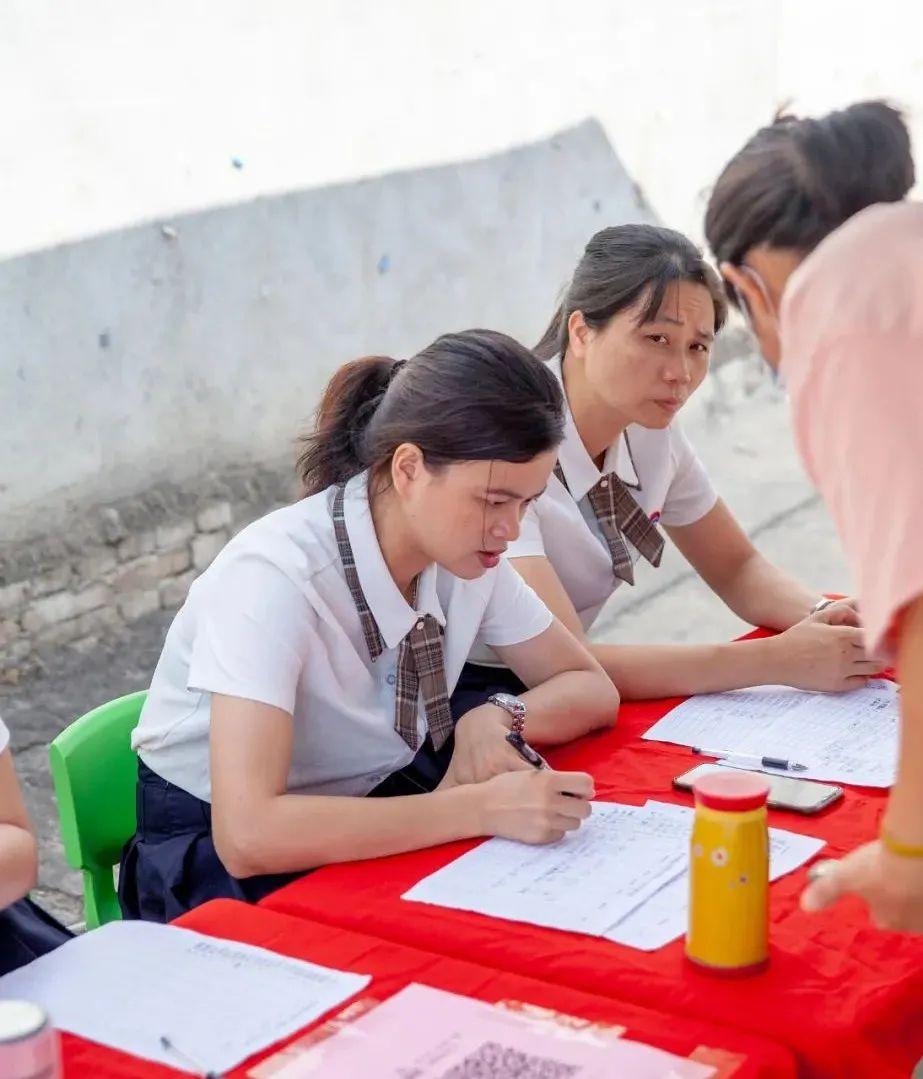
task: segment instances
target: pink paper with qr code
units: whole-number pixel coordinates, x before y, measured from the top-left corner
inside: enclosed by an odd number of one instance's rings
[[[379,1079],[611,1079],[615,1074],[624,1079],[707,1079],[715,1074],[715,1069],[640,1043],[624,1040],[596,1026],[567,1026],[523,1011],[516,1012],[414,983],[354,1021],[339,1028],[333,1036],[315,1044],[274,1073],[274,1079],[306,1079],[334,1075],[346,1079],[375,1075]]]

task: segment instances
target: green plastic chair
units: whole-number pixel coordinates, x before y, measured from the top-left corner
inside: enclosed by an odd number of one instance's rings
[[[83,874],[85,922],[88,930],[121,918],[112,869],[119,862],[122,848],[136,829],[137,758],[130,746],[130,735],[137,723],[148,691],[138,691],[101,705],[77,719],[54,739],[49,747],[50,766],[58,807],[61,833],[67,862]]]

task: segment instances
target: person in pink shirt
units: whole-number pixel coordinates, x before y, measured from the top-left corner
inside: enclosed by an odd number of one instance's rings
[[[900,764],[879,837],[836,862],[821,862],[801,900],[805,910],[821,910],[849,892],[865,899],[876,925],[923,933],[923,204],[904,200],[915,180],[909,134],[899,111],[882,102],[868,101],[814,120],[784,115],[756,133],[728,163],[713,189],[706,215],[705,232],[732,295],[749,320],[767,362],[781,376],[789,392],[796,440],[806,467],[830,509],[858,586],[858,599],[869,652],[896,663],[902,688]]]

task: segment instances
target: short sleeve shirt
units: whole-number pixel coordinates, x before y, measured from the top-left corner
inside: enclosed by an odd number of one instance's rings
[[[373,663],[339,555],[332,520],[333,488],[265,516],[235,536],[192,587],[186,602],[172,622],[132,744],[146,764],[161,776],[202,799],[210,800],[208,733],[212,693],[259,701],[293,716],[294,734],[288,790],[306,793],[364,795],[388,775],[410,763],[414,753],[394,728],[397,648],[421,613],[431,613],[444,628],[445,672],[451,692],[474,645],[501,647],[531,639],[551,626],[551,613],[506,562],[475,580],[462,580],[433,565],[421,574],[415,610],[405,600],[393,580],[379,548],[367,495],[366,473],[348,483],[344,503],[345,523],[362,589],[383,638],[385,650]],[[418,730],[426,734],[425,709],[419,703]]]

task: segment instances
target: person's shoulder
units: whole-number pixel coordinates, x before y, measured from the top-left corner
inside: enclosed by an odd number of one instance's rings
[[[220,553],[213,564],[215,577],[243,564],[259,563],[276,568],[296,583],[306,582],[336,562],[338,556],[330,515],[328,492],[321,493],[277,509],[259,518],[242,529]]]
[[[916,333],[923,329],[923,204],[916,201],[874,205],[859,212],[827,237],[804,261],[793,275],[786,292],[784,307],[812,319],[836,313],[835,326],[825,328],[825,337],[842,327],[849,332],[892,331]]]
[[[905,201],[894,203],[881,203],[868,207],[856,214],[835,231],[815,251],[824,257],[854,252],[868,245],[873,253],[880,257],[883,252],[876,246],[882,242],[895,245],[898,250],[919,248],[923,233],[923,202]]]

